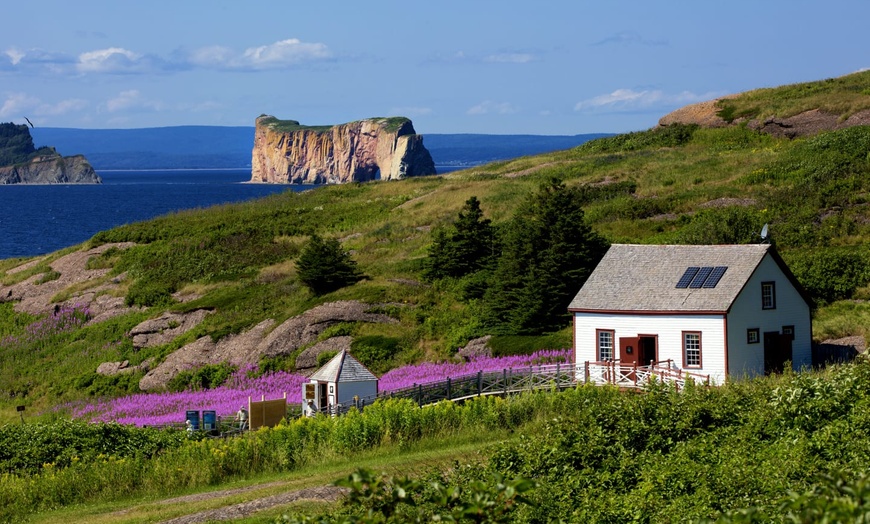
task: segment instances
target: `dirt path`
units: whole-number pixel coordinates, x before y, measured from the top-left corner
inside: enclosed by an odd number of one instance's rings
[[[346,494],[347,489],[334,486],[320,486],[291,491],[210,510],[203,511],[164,521],[163,524],[190,524],[219,521],[243,518],[262,510],[304,499],[334,502],[338,500]],[[227,496],[282,484],[282,482],[273,483],[207,493],[191,495],[164,500],[160,504],[173,504],[205,500]]]

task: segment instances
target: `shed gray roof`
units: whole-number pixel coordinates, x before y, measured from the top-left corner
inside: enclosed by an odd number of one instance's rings
[[[767,254],[774,252],[769,244],[727,245],[641,245],[613,244],[569,305],[569,310],[661,312],[727,312],[755,270]],[[677,283],[689,266],[707,267],[728,266],[715,288],[676,288]],[[773,257],[789,277],[790,273],[777,256]]]
[[[328,362],[322,367],[309,377],[313,380],[329,382],[353,382],[378,380],[376,376],[370,372],[367,368],[345,350],[343,350],[338,353]]]

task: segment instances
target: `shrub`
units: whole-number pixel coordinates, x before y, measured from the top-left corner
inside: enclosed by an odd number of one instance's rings
[[[351,353],[363,364],[375,373],[381,373],[389,369],[392,358],[397,353],[400,343],[399,339],[378,335],[360,336],[351,343]]]
[[[831,302],[852,297],[856,290],[870,282],[870,267],[866,250],[853,248],[823,248],[795,250],[783,254],[790,268],[798,280],[813,298],[823,302]]]
[[[212,389],[223,385],[235,372],[237,368],[225,362],[214,365],[206,365],[194,370],[179,372],[176,376],[171,379],[167,385],[167,389],[177,392],[184,391],[189,389],[193,390]]]
[[[125,298],[125,304],[128,306],[140,306],[145,307],[162,306],[170,304],[174,302],[172,295],[173,289],[162,283],[141,279],[134,282],[130,287]]]

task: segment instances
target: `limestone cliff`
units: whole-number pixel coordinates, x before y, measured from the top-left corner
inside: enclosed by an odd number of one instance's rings
[[[28,128],[24,125],[16,125],[12,123],[1,123],[0,128],[0,185],[17,184],[63,184],[102,183],[100,178],[83,155],[63,157],[50,147],[35,148]]]
[[[340,125],[319,127],[302,126],[296,121],[282,121],[271,116],[263,115],[256,119],[255,136],[252,158],[252,182],[313,184],[359,182],[374,180],[393,180],[407,177],[435,174],[435,166],[430,154],[423,145],[423,137],[416,134],[411,121],[405,118],[374,118]]]
[[[0,167],[0,185],[11,184],[100,184],[101,180],[85,157],[81,155],[63,157],[56,153],[52,155],[39,156],[26,163],[10,166]]]

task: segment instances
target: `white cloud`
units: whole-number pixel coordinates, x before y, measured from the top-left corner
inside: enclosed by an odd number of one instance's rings
[[[719,93],[708,93],[700,95],[686,91],[676,94],[667,94],[660,90],[648,90],[636,91],[632,89],[618,89],[612,92],[581,101],[575,104],[575,111],[603,110],[622,111],[628,111],[662,106],[686,104],[709,100],[722,95]]]
[[[142,55],[122,48],[114,47],[110,48],[86,52],[79,55],[76,67],[79,72],[86,73],[110,73],[141,72],[146,65]]]
[[[22,93],[13,93],[8,95],[0,110],[0,118],[13,118],[18,119],[23,118],[23,114],[32,109],[38,106],[40,102],[38,98]]]
[[[468,109],[466,114],[471,115],[498,114],[509,114],[516,113],[517,109],[509,103],[505,102],[495,102],[487,100]]]
[[[8,56],[12,65],[17,65],[25,55],[25,53],[15,48],[10,48],[3,53]]]
[[[501,53],[487,56],[483,61],[497,63],[526,63],[534,61],[536,59],[535,55],[528,53]]]
[[[332,58],[332,54],[326,45],[321,43],[306,43],[296,39],[286,39],[271,44],[249,48],[240,53],[226,47],[217,45],[200,48],[190,53],[187,58],[189,65],[222,70],[241,70],[246,71],[283,69],[304,63],[327,60]]]

